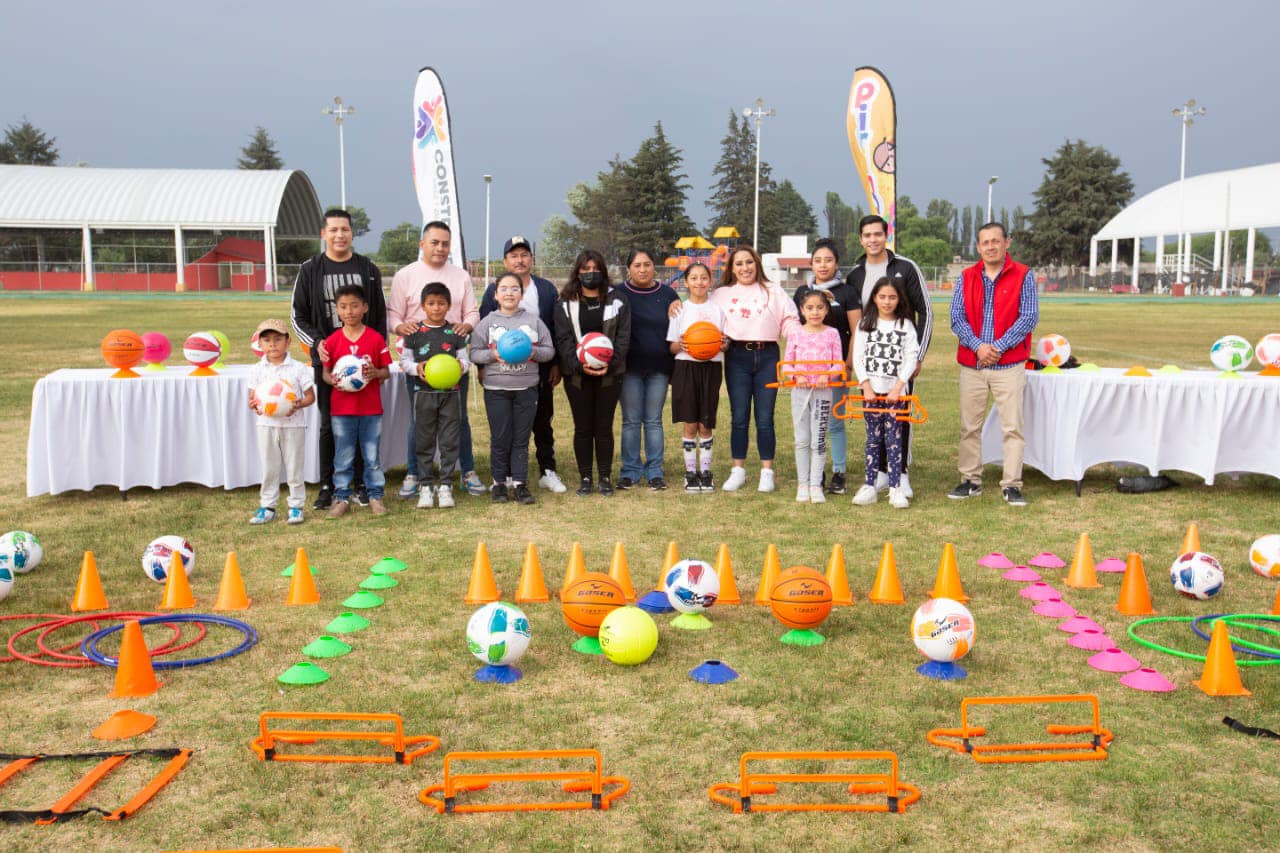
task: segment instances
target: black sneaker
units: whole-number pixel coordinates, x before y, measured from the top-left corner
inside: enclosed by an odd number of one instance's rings
[[[523,505],[533,505],[536,501],[525,483],[520,482],[515,484],[513,494],[516,502]]]
[[[585,477],[581,479],[579,488],[576,491],[576,495],[582,497],[590,496],[593,490],[593,483],[591,477]]]
[[[846,476],[844,472],[833,472],[828,490],[828,494],[843,495],[847,493],[847,487]]]
[[[625,491],[630,489],[637,484],[635,481],[628,477],[621,477],[616,485],[616,489]],[[608,478],[602,478],[602,482]]]
[[[713,476],[711,471],[700,473],[699,478],[701,490],[707,492],[714,492],[715,488],[714,487]]]
[[[968,481],[961,481],[954,489],[947,493],[947,498],[961,500],[982,495],[982,489],[981,484]]]
[[[508,496],[506,484],[496,483],[492,485],[490,492],[492,503],[499,504],[504,504],[508,502]]]
[[[364,507],[369,506],[369,499],[367,489],[362,485],[353,490],[352,503],[359,506]]]
[[[686,471],[684,482],[684,488],[686,492],[700,492],[702,488],[700,475],[693,471]]]
[[[320,510],[328,509],[332,506],[334,494],[334,489],[332,485],[322,485],[315,501],[313,504],[313,509]]]
[[[665,480],[661,477],[656,478],[651,478],[649,481],[649,489],[652,491],[662,491],[668,489]]]
[[[609,477],[605,476],[600,478],[598,489],[600,494],[605,497],[610,497],[614,495],[614,487]]]
[[[1002,495],[1005,502],[1012,506],[1026,506],[1028,501],[1022,493],[1020,489],[1016,487],[1007,487],[1002,490]]]

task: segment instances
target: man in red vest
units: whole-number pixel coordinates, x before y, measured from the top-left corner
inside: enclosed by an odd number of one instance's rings
[[[1038,301],[1034,276],[1027,266],[1013,260],[1008,253],[1010,241],[1001,222],[990,222],[978,229],[977,246],[981,261],[964,270],[955,287],[950,312],[952,329],[959,339],[957,359],[960,365],[960,409],[961,431],[958,457],[961,483],[947,494],[952,500],[980,496],[982,473],[981,438],[989,397],[993,397],[1003,432],[1003,475],[1000,483],[1004,501],[1013,506],[1025,506],[1027,501],[1022,492],[1022,472],[1025,441],[1022,434],[1022,399],[1026,380],[1024,364],[1030,353],[1031,334],[1038,321]]]

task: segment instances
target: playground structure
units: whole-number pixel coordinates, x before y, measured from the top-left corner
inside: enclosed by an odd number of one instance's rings
[[[695,263],[703,263],[709,268],[714,276],[725,263],[731,250],[737,246],[740,236],[736,228],[724,226],[715,230],[711,242],[699,235],[682,237],[675,243],[676,255],[664,259],[663,266],[678,270],[668,283],[673,284],[681,278],[689,266]]]

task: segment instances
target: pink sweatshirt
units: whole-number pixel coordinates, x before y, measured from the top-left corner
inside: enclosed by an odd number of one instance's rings
[[[710,300],[721,308],[725,319],[724,332],[731,341],[776,341],[783,336],[789,337],[801,325],[795,304],[778,285],[771,283],[760,283],[749,285],[736,284],[728,287],[718,287],[711,292]]]
[[[448,287],[451,295],[451,305],[445,317],[446,323],[453,324],[465,322],[473,327],[479,322],[479,313],[471,277],[465,270],[449,263],[438,269],[432,268],[420,260],[398,270],[394,276],[387,302],[387,329],[394,336],[396,327],[402,323],[418,324],[426,319],[421,306],[421,293],[424,286],[432,282],[442,282]]]
[[[809,332],[806,327],[799,327],[787,335],[784,361],[813,361],[834,362],[836,367],[843,362],[842,342],[838,330],[830,326],[823,326],[822,330],[817,332]]]

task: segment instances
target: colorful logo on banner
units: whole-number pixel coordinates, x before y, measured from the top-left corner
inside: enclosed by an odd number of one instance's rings
[[[428,145],[447,141],[448,137],[447,123],[444,99],[442,95],[433,99],[425,100],[417,107],[417,113],[415,135],[418,147],[423,148]]]
[[[896,114],[893,93],[883,75],[874,68],[864,67],[856,70],[850,92],[847,117],[848,138],[855,164],[864,185],[870,209],[889,222],[888,243],[892,248],[896,234],[895,221],[896,201]]]

